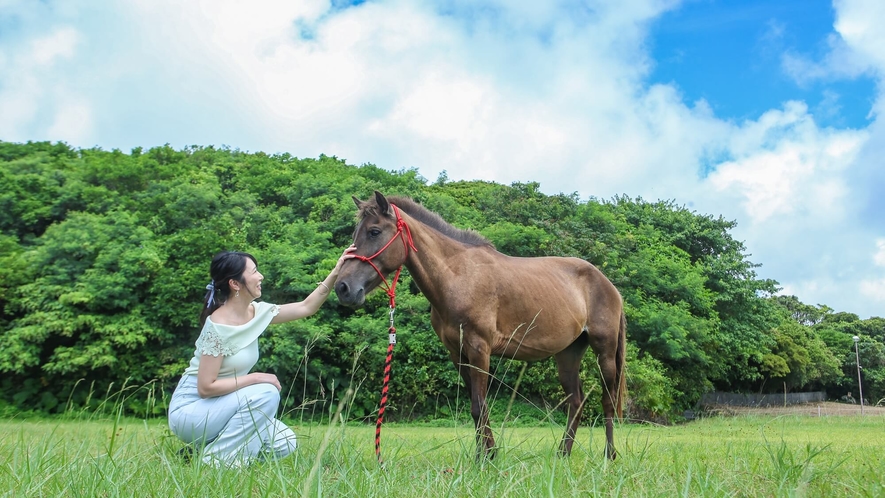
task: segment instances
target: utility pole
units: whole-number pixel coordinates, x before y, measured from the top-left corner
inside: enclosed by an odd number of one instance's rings
[[[860,338],[857,336],[853,336],[853,338],[855,345],[856,358],[858,377],[859,391],[861,410],[862,415],[864,415],[864,400],[861,382],[861,367],[859,361],[859,356],[858,345]]]

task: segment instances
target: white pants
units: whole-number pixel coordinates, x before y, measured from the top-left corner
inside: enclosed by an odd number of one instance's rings
[[[219,466],[236,466],[250,463],[253,459],[283,458],[296,449],[296,437],[293,431],[275,417],[280,401],[280,394],[276,387],[267,383],[248,386],[226,395],[203,399],[198,394],[196,376],[188,375],[181,379],[170,401],[168,420],[171,431],[185,443],[193,444],[196,450],[201,450],[202,460],[209,464]]]

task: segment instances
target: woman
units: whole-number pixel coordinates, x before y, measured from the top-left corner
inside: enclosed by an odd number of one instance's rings
[[[171,399],[169,409],[169,425],[172,432],[183,441],[201,449],[203,462],[219,466],[239,466],[257,459],[285,457],[296,448],[296,436],[292,430],[275,418],[279,406],[281,385],[275,374],[250,371],[260,357],[257,340],[269,324],[285,322],[313,315],[327,298],[337,278],[341,266],[356,248],[352,245],[342,254],[333,270],[304,301],[280,305],[254,301],[261,296],[262,275],[253,256],[242,252],[222,252],[213,258],[210,270],[211,279],[200,320],[201,332],[196,342],[196,350]]]

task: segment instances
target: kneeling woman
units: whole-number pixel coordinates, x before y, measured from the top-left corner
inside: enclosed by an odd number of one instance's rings
[[[183,441],[198,449],[204,462],[219,466],[234,466],[246,464],[256,459],[285,457],[296,448],[295,433],[276,418],[280,400],[281,385],[275,374],[251,372],[259,357],[258,338],[270,324],[281,323],[313,315],[327,298],[337,278],[340,267],[355,249],[352,245],[340,257],[334,269],[318,287],[301,302],[278,305],[255,301],[261,294],[262,275],[253,256],[240,252],[223,252],[213,258],[210,270],[211,279],[200,321],[201,332],[196,342],[196,350],[171,399],[168,417],[171,431]]]

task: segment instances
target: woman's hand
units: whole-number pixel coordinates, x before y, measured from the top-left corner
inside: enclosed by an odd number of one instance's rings
[[[251,373],[255,378],[255,384],[268,383],[273,385],[279,390],[281,390],[281,384],[275,374],[257,372]]]
[[[333,269],[332,273],[336,275],[339,271],[341,267],[346,260],[354,258],[355,255],[353,253],[357,250],[356,246],[352,244],[345,250],[339,258],[334,269]]]

